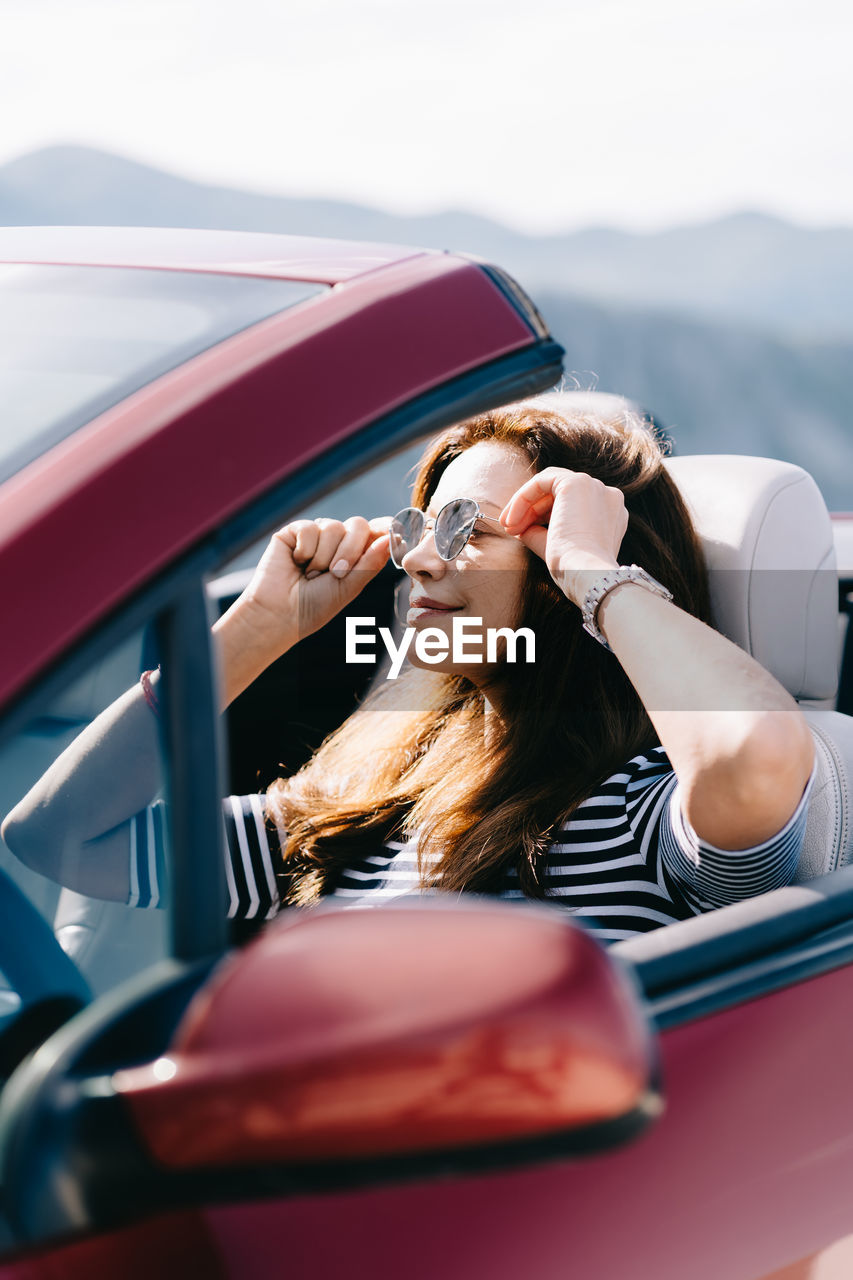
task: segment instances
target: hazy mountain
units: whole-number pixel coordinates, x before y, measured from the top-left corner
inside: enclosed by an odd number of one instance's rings
[[[623,393],[645,404],[669,430],[678,451],[762,453],[800,463],[813,473],[834,509],[853,509],[853,229],[809,230],[763,216],[744,214],[712,223],[643,236],[610,230],[590,230],[550,237],[528,237],[487,219],[456,212],[413,218],[340,202],[276,197],[198,184],[106,153],[80,147],[52,147],[0,167],[0,225],[45,224],[150,225],[259,230],[405,243],[474,252],[507,268],[531,291],[567,352],[567,367],[581,383]]]
[[[536,297],[547,323],[566,349],[565,369],[584,389],[593,385],[630,396],[655,414],[679,453],[714,452],[748,453],[778,457],[801,465],[816,478],[831,510],[853,510],[853,349],[850,345],[798,343],[681,316],[604,306],[565,296],[543,295]]]
[[[83,147],[50,147],[0,166],[0,224],[77,224],[162,225],[270,231],[406,243],[476,253],[504,265],[534,294],[544,288],[619,303],[666,308],[735,321],[771,332],[824,340],[853,339],[853,228],[807,229],[759,214],[741,214],[705,224],[643,235],[609,229],[591,229],[555,236],[527,236],[482,217],[456,212],[410,218],[343,202],[271,196],[199,184],[114,155]]]

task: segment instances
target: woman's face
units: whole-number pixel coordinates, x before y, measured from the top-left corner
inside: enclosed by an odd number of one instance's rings
[[[485,637],[488,628],[516,628],[519,623],[521,594],[530,554],[521,542],[505,533],[497,523],[478,521],[471,537],[457,559],[447,562],[438,555],[431,525],[419,545],[404,557],[402,564],[411,581],[407,626],[420,633],[431,627],[447,635],[451,651],[438,662],[424,662],[411,643],[407,657],[413,665],[466,675],[476,683],[487,683],[496,664],[487,663]],[[445,468],[425,514],[433,519],[445,503],[461,497],[475,500],[484,514],[495,520],[514,493],[535,471],[525,454],[510,445],[486,440],[471,446]],[[483,636],[482,642],[466,640],[468,651],[483,654],[482,663],[453,659],[453,618],[482,618],[482,629],[468,628],[467,636]]]

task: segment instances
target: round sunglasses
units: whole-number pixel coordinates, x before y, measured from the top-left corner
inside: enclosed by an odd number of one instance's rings
[[[488,521],[503,529],[500,521],[482,513],[476,501],[471,499],[459,498],[446,503],[440,510],[434,519],[428,517],[419,509],[411,507],[403,509],[394,516],[390,530],[390,552],[393,563],[401,569],[403,558],[420,544],[428,524],[432,524],[436,549],[440,557],[446,561],[451,561],[459,555],[471,537],[477,520]]]

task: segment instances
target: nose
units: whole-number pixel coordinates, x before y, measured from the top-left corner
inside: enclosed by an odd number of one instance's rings
[[[424,577],[436,580],[442,577],[447,571],[448,563],[438,554],[435,543],[434,530],[432,525],[428,525],[418,545],[405,554],[401,562],[403,570],[413,579]]]

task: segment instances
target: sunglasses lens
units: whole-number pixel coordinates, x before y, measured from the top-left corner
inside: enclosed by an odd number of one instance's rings
[[[390,551],[392,560],[398,568],[402,568],[402,561],[404,556],[418,545],[423,535],[425,520],[424,513],[415,508],[407,508],[399,512],[393,519],[390,530]]]
[[[458,556],[466,544],[474,527],[478,512],[477,504],[472,499],[456,499],[445,505],[438,514],[435,526],[435,535],[436,549],[442,558],[449,561]]]

